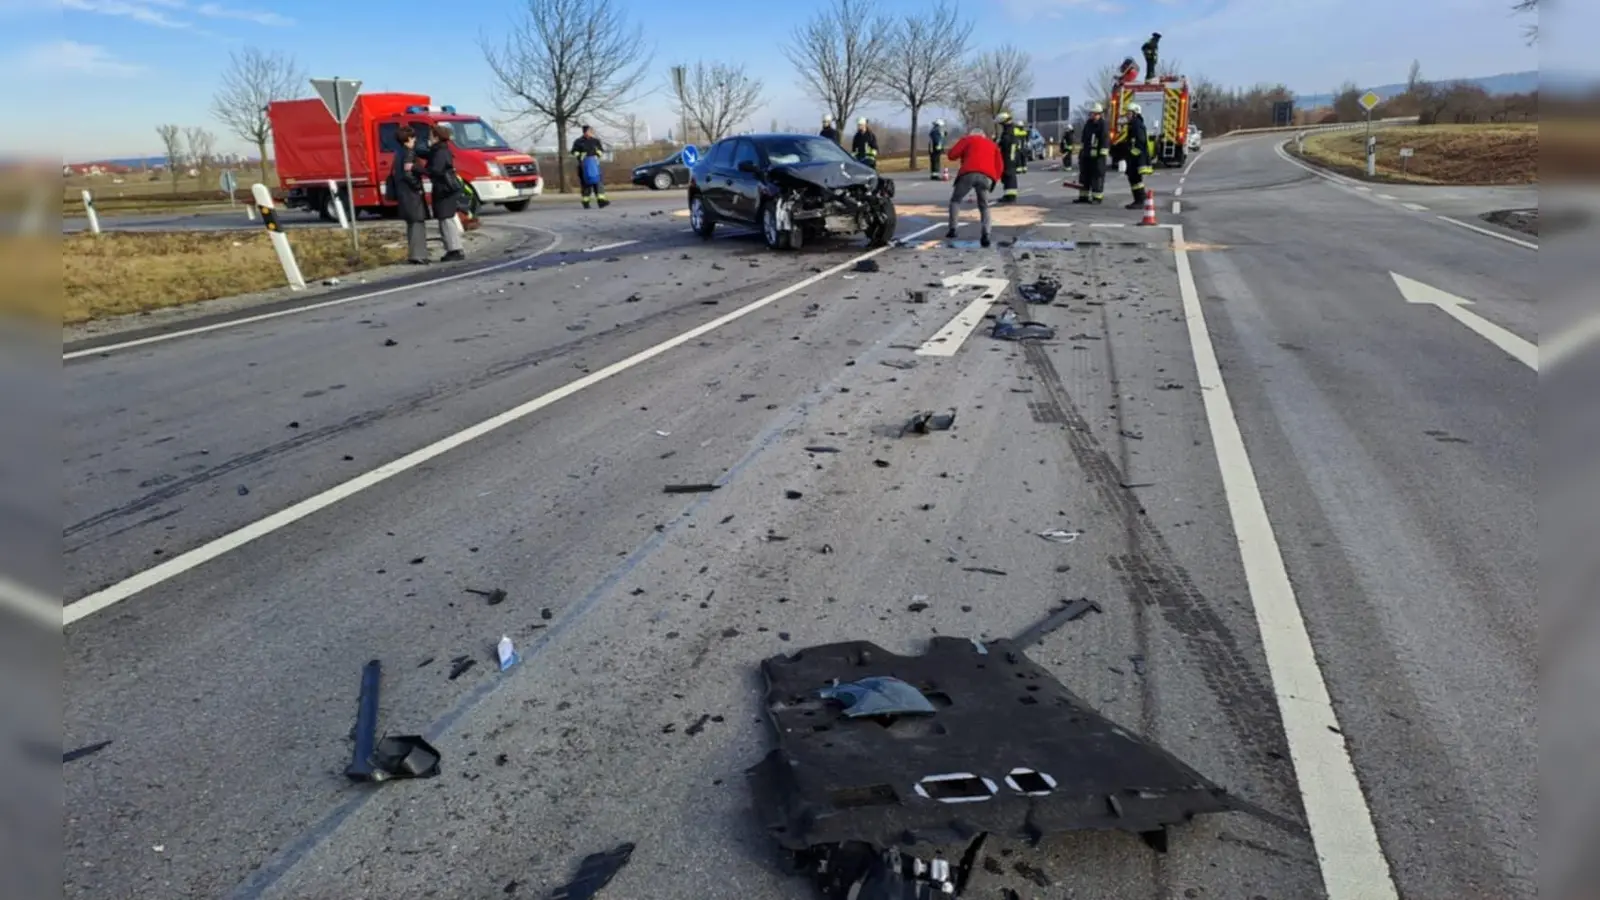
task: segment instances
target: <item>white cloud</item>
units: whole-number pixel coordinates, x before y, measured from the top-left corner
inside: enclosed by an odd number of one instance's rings
[[[67,39],[38,45],[27,50],[13,60],[13,65],[24,73],[37,75],[107,77],[122,78],[136,75],[145,70],[142,66],[115,59],[104,47],[85,44]]]
[[[192,4],[184,0],[56,0],[61,9],[126,19],[157,27],[187,30],[195,30],[195,23],[188,17],[197,17],[216,20],[231,20],[266,26],[283,27],[293,25],[295,21],[278,13],[230,7],[214,2]]]

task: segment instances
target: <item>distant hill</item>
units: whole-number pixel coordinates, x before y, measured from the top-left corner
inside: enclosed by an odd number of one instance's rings
[[[166,156],[157,156],[83,160],[72,164],[80,165],[98,164],[104,166],[136,170],[147,169],[164,168],[166,164]],[[257,165],[256,161],[252,158],[234,158],[224,163],[231,165]]]
[[[1441,83],[1459,81],[1480,87],[1492,95],[1527,93],[1538,89],[1540,81],[1540,73],[1534,70],[1462,79],[1440,79]],[[1317,94],[1296,94],[1295,103],[1298,108],[1331,107],[1334,97],[1331,93]],[[1386,100],[1404,93],[1406,89],[1404,82],[1377,86],[1370,89]]]

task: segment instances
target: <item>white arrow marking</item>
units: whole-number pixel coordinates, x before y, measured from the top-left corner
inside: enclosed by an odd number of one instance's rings
[[[949,357],[954,355],[983,320],[988,308],[999,299],[1009,283],[1008,279],[984,277],[982,273],[988,270],[989,266],[982,266],[944,279],[943,284],[950,289],[953,296],[961,287],[976,286],[984,288],[980,296],[969,304],[933,336],[915,351],[915,355]]]
[[[1398,274],[1391,272],[1392,277],[1407,303],[1433,305],[1537,372],[1539,365],[1538,346],[1466,309],[1473,302]]]

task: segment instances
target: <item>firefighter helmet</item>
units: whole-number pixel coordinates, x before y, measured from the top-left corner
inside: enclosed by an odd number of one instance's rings
[[[1089,113],[1099,114],[1104,112],[1104,107],[1102,103],[1098,102],[1095,102],[1090,105]]]
[[[867,126],[868,122],[867,118],[863,117],[857,119],[857,126],[863,127]]]
[[[1003,111],[998,115],[998,120],[1002,122],[1010,121],[1012,117],[1010,111]]]
[[[1142,114],[1142,107],[1137,103],[1136,102],[1128,104],[1127,109],[1128,114],[1132,115],[1135,114]]]

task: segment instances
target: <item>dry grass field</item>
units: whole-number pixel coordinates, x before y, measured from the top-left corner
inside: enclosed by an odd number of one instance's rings
[[[1380,180],[1419,184],[1537,184],[1540,153],[1538,124],[1507,124],[1437,125],[1378,129],[1377,175]],[[1307,136],[1302,154],[1309,160],[1345,174],[1365,177],[1365,134],[1363,129]],[[1399,157],[1400,148],[1413,148],[1414,154],[1408,161]]]

